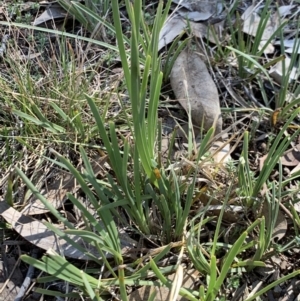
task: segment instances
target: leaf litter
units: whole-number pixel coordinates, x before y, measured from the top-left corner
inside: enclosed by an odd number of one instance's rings
[[[11,207],[3,200],[0,204],[0,214],[12,227],[19,234],[26,240],[32,244],[44,250],[52,249],[58,253],[64,256],[76,259],[87,260],[90,258],[77,248],[61,237],[57,235],[52,231],[42,222],[22,214],[18,211]],[[102,258],[95,247],[87,243],[81,238],[79,236],[71,235],[67,235],[69,239],[86,250],[97,258]],[[128,235],[120,232],[120,239],[123,251],[123,255],[125,255],[129,247],[136,247],[136,242],[128,237]],[[59,225],[53,225],[59,230],[63,231],[65,228]],[[107,258],[111,258],[111,254],[107,254]]]
[[[17,296],[21,286],[23,282],[23,276],[20,267],[20,260],[16,261],[14,257],[7,257],[0,261],[0,301],[15,301],[16,296]]]
[[[177,27],[180,28],[175,30],[170,35],[167,33],[160,39],[165,41],[160,41],[160,45],[161,49],[169,43],[179,34],[186,29],[186,21],[178,16],[176,16],[177,20],[181,25]],[[58,189],[61,190],[61,195],[56,199],[62,199],[68,189],[70,189],[69,193],[70,192],[73,192],[72,187],[72,185],[68,186],[66,185],[67,188],[66,191],[63,191],[64,187],[64,185],[59,185],[62,183],[58,182],[49,190],[55,190],[57,187],[61,187]],[[200,30],[198,31],[200,32],[199,36],[204,37],[205,37],[205,33],[207,29],[206,25],[202,23],[198,23],[194,22],[191,21],[191,29],[195,25],[199,26]],[[291,10],[295,7],[290,6],[288,7],[282,8],[280,11],[280,15],[283,16],[287,16],[291,14]],[[192,14],[194,13],[191,9],[187,9],[190,10],[188,15],[187,13],[183,16],[187,17],[191,16],[192,19],[198,16],[203,18],[204,14],[201,17],[201,14]],[[185,79],[184,85],[187,91],[192,90],[192,89],[187,87],[191,84],[186,80]],[[186,99],[181,104],[184,109],[189,113],[189,111],[183,106],[186,106],[188,102],[186,97]],[[269,34],[273,32],[274,28],[268,24],[269,28],[268,27],[267,31]],[[282,160],[286,159],[287,161],[291,159],[294,163],[298,160],[289,157],[287,158],[284,157]],[[207,114],[205,109],[203,109],[201,114]],[[191,1],[186,1],[186,3],[193,2]],[[175,31],[180,32],[177,34],[175,34]],[[183,67],[182,70],[185,70],[186,67]],[[197,95],[198,91],[194,93]],[[203,66],[200,62],[199,65]],[[208,69],[207,68],[204,63],[205,68]],[[31,221],[35,221],[32,218]],[[223,156],[220,160],[222,161]],[[219,95],[218,97],[218,102],[219,100]],[[281,240],[284,236],[280,238]],[[195,120],[195,117],[192,119]],[[204,1],[200,2],[204,3]],[[172,24],[174,25],[176,22]],[[194,35],[196,35],[194,31]],[[179,99],[178,99],[180,103],[181,103]],[[51,194],[50,192],[49,197]],[[184,27],[182,26],[185,25]],[[214,118],[209,118],[212,119]],[[199,124],[198,122],[197,125]],[[226,159],[226,154],[225,157]],[[288,165],[291,166],[293,165]],[[23,234],[25,233],[24,231]],[[278,239],[277,235],[276,236]]]
[[[67,199],[67,193],[75,194],[80,188],[76,183],[73,175],[64,171],[59,171],[55,176],[56,180],[55,180],[50,184],[45,183],[45,187],[41,189],[41,193],[53,207],[57,209],[62,207],[64,203]],[[28,203],[22,211],[23,214],[28,215],[34,215],[43,214],[49,212],[49,210],[37,197],[33,196],[28,199]],[[100,157],[101,156],[92,158],[92,166],[95,176],[98,176],[101,172],[105,172],[104,164],[105,164],[108,156]]]
[[[221,34],[224,24],[223,20],[214,24],[205,24],[202,22],[195,22],[196,20],[185,15],[180,13],[180,9],[173,11],[165,23],[161,31],[159,36],[159,40],[158,51],[159,51],[170,43],[178,36],[183,32],[187,32],[188,28],[191,28],[192,34],[199,38],[205,37],[209,41],[215,44],[219,42],[218,40],[221,36]],[[199,2],[203,7],[208,6],[204,9],[208,10],[209,6],[209,3]],[[209,13],[210,17],[213,13]],[[216,10],[215,13],[219,13]]]

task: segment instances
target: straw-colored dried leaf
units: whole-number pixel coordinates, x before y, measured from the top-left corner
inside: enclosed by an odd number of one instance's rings
[[[199,127],[203,126],[204,130],[207,130],[213,126],[215,126],[216,133],[220,133],[222,129],[222,122],[218,91],[216,85],[211,77],[205,64],[201,59],[198,53],[185,49],[180,53],[173,66],[170,76],[171,85],[177,99],[189,115],[191,111],[191,115],[193,126]]]

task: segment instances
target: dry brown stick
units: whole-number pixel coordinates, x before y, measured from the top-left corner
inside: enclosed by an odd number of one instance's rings
[[[1,295],[6,286],[10,280],[10,279],[13,275],[16,268],[19,264],[20,262],[20,257],[19,257],[12,270],[6,281],[4,283],[1,289],[0,290],[0,295]]]
[[[19,291],[17,296],[15,297],[14,301],[21,301],[23,298],[31,282],[31,280],[34,274],[34,267],[31,265],[30,265],[27,272],[26,276]],[[38,250],[39,249],[35,249],[37,248],[33,249],[31,256],[34,258],[37,258]]]

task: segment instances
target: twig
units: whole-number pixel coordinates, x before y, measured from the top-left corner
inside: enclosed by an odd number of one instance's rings
[[[11,279],[11,278],[13,275],[17,266],[18,266],[20,262],[20,257],[15,264],[10,274],[7,279],[4,283],[1,289],[0,290],[0,296],[1,294],[6,287],[6,286]]]
[[[31,265],[30,265],[27,272],[26,276],[19,291],[17,296],[15,297],[14,301],[21,301],[23,298],[29,286],[34,273],[34,267]],[[39,249],[34,249],[32,252],[31,256],[34,258],[37,258],[38,250]]]

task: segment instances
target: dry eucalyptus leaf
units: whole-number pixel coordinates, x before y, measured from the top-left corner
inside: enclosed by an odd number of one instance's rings
[[[200,127],[203,125],[205,131],[215,125],[215,134],[220,133],[222,129],[222,122],[219,99],[217,88],[207,69],[206,64],[200,59],[200,55],[185,48],[179,55],[175,62],[170,75],[170,79],[171,85],[177,99],[189,115],[189,106],[190,108],[193,126]]]
[[[275,237],[278,241],[284,237],[286,233],[287,229],[287,221],[283,213],[279,210],[278,209],[278,213],[277,217],[273,231],[272,235],[272,239],[275,239]],[[262,214],[265,218],[266,222],[266,224],[268,224],[268,220],[270,217],[268,210],[269,210],[267,202],[264,202],[264,204],[262,210]]]
[[[185,30],[187,26],[187,21],[177,14],[173,18],[168,18],[163,27],[160,33],[159,38],[158,51],[160,50],[168,44],[172,42],[175,38]],[[212,43],[216,44],[219,42],[218,39],[219,33],[221,32],[225,22],[222,22],[212,25],[208,28],[205,24],[191,21],[190,20],[189,25],[193,34],[200,39],[204,37]],[[212,33],[215,32],[215,34]]]
[[[67,14],[65,10],[59,5],[52,5],[48,7],[47,7],[45,11],[37,18],[36,18],[32,24],[32,25],[36,26],[51,20],[58,19],[62,19],[66,18]]]
[[[222,163],[224,164],[230,161],[231,160],[230,151],[230,145],[229,143],[225,144],[224,142],[220,141],[215,141],[212,146],[210,150],[213,154],[214,152],[213,158],[215,163]]]
[[[293,47],[285,49],[285,52],[290,54],[294,54],[295,53],[300,54],[300,47],[296,46],[296,48]]]
[[[270,70],[269,73],[272,78],[278,83],[281,84],[285,77],[285,75],[283,72],[283,62],[279,61],[281,62],[276,63]],[[292,69],[290,73],[289,74],[289,82],[293,81],[291,80],[295,80],[300,76],[296,67],[292,67]],[[289,70],[291,62],[291,59],[288,57],[286,57],[284,61],[285,61],[285,72],[287,73],[288,69]]]
[[[275,47],[270,43],[269,42],[263,52],[265,54],[270,54],[274,53],[275,49]],[[264,48],[266,44],[267,41],[263,40],[259,43],[258,49],[260,50]]]
[[[222,27],[224,24],[224,22],[222,22],[212,25],[209,26],[211,27],[208,27],[204,24],[191,21],[190,22],[190,27],[192,32],[196,37],[201,38],[205,37],[208,41],[215,44],[219,43],[218,36],[219,38],[219,32],[222,31]],[[215,34],[212,33],[215,32]]]
[[[295,148],[289,149],[291,150],[286,151],[280,159],[282,165],[287,166],[297,166],[300,162],[300,144],[298,144]]]
[[[263,168],[266,160],[268,156],[268,154],[265,155],[260,158],[259,159],[259,169],[261,172]]]
[[[10,206],[3,200],[0,204],[0,215],[11,225],[14,230],[26,240],[38,247],[45,250],[52,249],[59,253],[63,252],[66,257],[85,260],[89,258],[79,250],[75,248],[62,238],[56,235],[41,222],[30,217],[22,214]],[[122,252],[125,256],[129,248],[136,248],[137,243],[126,234],[122,229],[118,229],[120,242],[121,242]],[[100,258],[100,255],[94,247],[88,244],[79,237],[74,235],[68,235],[68,237],[95,256]],[[99,225],[104,225],[100,220]],[[108,253],[107,258],[112,257]]]
[[[181,9],[177,11],[178,14],[183,17],[192,21],[203,21],[207,20],[213,15],[212,13],[207,11],[201,12],[194,11],[192,12],[181,8]]]
[[[274,45],[279,45],[283,44],[285,48],[291,48],[296,47],[297,49],[299,42],[300,44],[300,40],[298,38],[296,39],[289,39],[279,40],[274,43]]]
[[[283,44],[286,49],[285,50],[286,53],[300,53],[300,41],[297,37],[296,39],[289,39],[279,40],[274,43],[274,45],[281,45]]]
[[[278,240],[282,239],[285,235],[287,230],[287,221],[283,213],[279,210],[275,226],[272,237],[274,240],[275,238]]]
[[[294,167],[291,171],[291,175],[292,175],[300,170],[300,162],[298,165]]]
[[[247,9],[243,14],[241,17],[244,22],[243,29],[244,32],[255,37],[259,28],[259,25],[261,21],[261,19],[256,10],[254,5],[250,5]],[[262,35],[261,40],[268,40],[277,29],[279,25],[279,21],[278,14],[276,13],[271,16],[266,25],[264,29],[264,31]]]
[[[47,250],[51,248],[60,254],[62,249],[65,256],[77,259],[87,259],[87,256],[64,240],[56,235],[50,230],[41,222],[30,217],[24,215],[8,205],[4,200],[0,204],[0,214],[7,222],[11,224],[12,228],[18,233],[25,239],[36,246],[42,249]],[[98,252],[93,248],[85,243],[83,241],[80,237],[70,235],[69,237],[74,241],[82,246],[89,249],[90,253],[98,257],[100,256]]]
[[[195,21],[206,20],[212,16],[213,15],[219,14],[223,10],[223,6],[222,1],[216,0],[173,0],[172,2],[177,4],[181,6],[180,7],[177,11],[178,13],[181,9],[181,11],[185,11],[181,8],[184,8],[192,13],[191,18],[195,20]]]
[[[261,20],[261,18],[260,17],[256,11],[256,9],[255,5],[250,5],[246,10],[241,17],[244,22],[243,27],[243,32],[244,32],[255,37],[259,28]],[[278,13],[273,13],[275,14],[271,15],[265,26],[261,39],[260,44],[260,49],[264,47],[266,43],[266,42],[273,34],[277,29],[280,23],[279,17]],[[274,49],[273,45],[269,43],[265,50],[264,51],[265,54],[273,53]]]
[[[279,15],[285,17],[287,15],[288,15],[292,13],[291,10],[297,5],[283,5],[284,6],[280,6],[278,9],[278,11]]]
[[[175,16],[171,18],[168,18],[163,27],[160,33],[159,38],[158,51],[160,50],[175,39],[185,28],[186,26],[186,21],[182,19],[183,18],[179,16]]]

